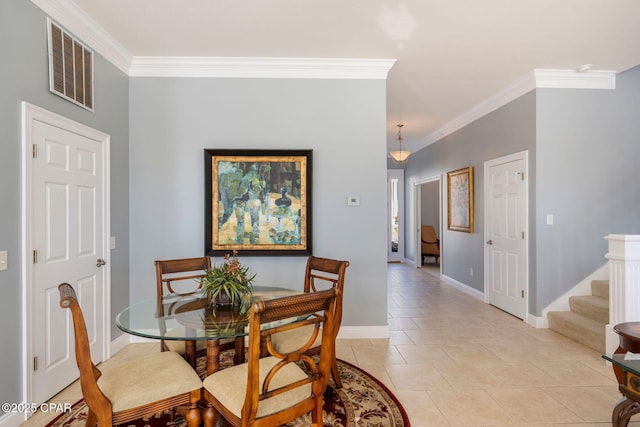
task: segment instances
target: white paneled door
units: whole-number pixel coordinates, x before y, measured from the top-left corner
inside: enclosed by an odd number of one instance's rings
[[[39,403],[47,400],[76,379],[78,374],[75,360],[73,326],[69,310],[60,308],[57,285],[67,281],[76,290],[85,318],[94,364],[103,360],[106,330],[105,313],[109,305],[104,283],[108,280],[105,247],[106,232],[105,195],[105,141],[100,139],[100,134],[89,136],[73,128],[65,127],[65,123],[46,122],[34,118],[28,125],[31,145],[30,174],[30,213],[30,254],[27,285],[29,289],[27,331],[30,344],[31,393],[30,401]]]
[[[527,219],[527,159],[526,152],[485,162],[485,204],[486,208],[485,223],[485,288],[489,303],[521,319],[525,319],[527,311],[527,245],[528,238]]]

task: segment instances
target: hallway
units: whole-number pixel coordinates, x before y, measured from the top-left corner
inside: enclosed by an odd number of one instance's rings
[[[384,381],[405,406],[413,427],[434,426],[522,425],[551,426],[610,426],[611,411],[620,397],[611,367],[607,366],[598,353],[547,329],[535,329],[520,320],[441,282],[436,268],[417,269],[403,264],[388,264],[390,340],[338,341],[338,357],[355,363]]]

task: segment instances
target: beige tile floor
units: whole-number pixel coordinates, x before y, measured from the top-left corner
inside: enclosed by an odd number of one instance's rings
[[[611,368],[604,363],[600,354],[546,329],[536,329],[511,316],[440,282],[436,268],[417,269],[403,264],[390,264],[388,268],[389,297],[388,306],[390,339],[337,340],[337,357],[358,365],[384,382],[400,400],[407,411],[413,427],[440,426],[610,426],[611,411],[620,396]],[[100,367],[107,368],[149,351],[158,351],[157,344],[137,344],[128,346]],[[74,402],[81,398],[79,386],[75,383],[51,400],[60,403]],[[43,426],[52,416],[48,414],[36,414],[23,426]]]

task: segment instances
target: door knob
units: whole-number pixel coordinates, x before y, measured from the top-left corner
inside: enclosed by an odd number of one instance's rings
[[[493,243],[493,241],[492,240],[488,240],[486,243],[489,245],[492,245]]]
[[[101,267],[106,264],[105,260],[101,258],[97,259],[96,263],[96,267]]]

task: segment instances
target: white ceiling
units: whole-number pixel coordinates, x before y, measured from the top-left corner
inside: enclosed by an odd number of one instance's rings
[[[640,0],[276,0],[65,0],[74,2],[133,56],[258,57],[397,59],[387,77],[387,116],[388,144],[393,146],[398,122],[404,123],[403,136],[412,151],[426,146],[453,121],[536,69],[574,70],[584,64],[593,64],[593,70],[624,71],[640,63]]]

